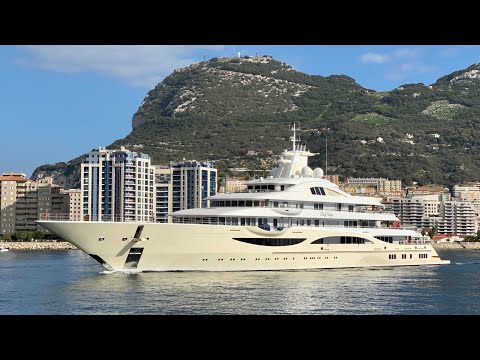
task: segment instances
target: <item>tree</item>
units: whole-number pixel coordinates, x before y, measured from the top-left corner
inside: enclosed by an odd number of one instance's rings
[[[20,231],[15,234],[18,241],[19,240],[26,241],[30,241],[31,238],[34,237],[34,233],[33,232],[25,231]]]
[[[432,239],[433,239],[434,235],[437,234],[437,230],[436,227],[431,228],[428,232],[428,236]]]
[[[20,232],[16,232],[15,236],[17,240],[19,240],[23,241],[29,238],[28,233],[27,231],[18,231]]]
[[[10,241],[12,239],[11,234],[2,234],[2,239],[5,240]]]
[[[38,230],[33,233],[33,238],[35,239],[39,239],[39,240],[44,238],[44,233],[41,231]]]

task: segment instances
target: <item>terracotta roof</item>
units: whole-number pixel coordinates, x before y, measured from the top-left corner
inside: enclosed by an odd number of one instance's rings
[[[25,182],[29,181],[29,179],[19,175],[4,175],[0,176],[0,181],[10,181]]]
[[[463,236],[460,236],[456,234],[450,233],[446,234],[436,234],[433,236],[433,240],[441,239],[449,237],[456,237],[463,238]]]

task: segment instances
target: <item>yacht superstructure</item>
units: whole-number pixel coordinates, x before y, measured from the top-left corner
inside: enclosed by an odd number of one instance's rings
[[[442,260],[430,244],[416,230],[401,228],[398,218],[394,214],[386,211],[378,198],[353,196],[340,190],[338,186],[324,178],[322,168],[311,169],[308,165],[308,157],[315,156],[296,137],[296,129],[294,124],[291,149],[282,152],[277,166],[272,169],[270,176],[249,181],[245,192],[218,194],[210,197],[210,207],[182,210],[172,213],[172,223],[165,224],[155,223],[95,221],[63,221],[58,219],[38,220],[39,224],[56,233],[93,257],[109,270],[128,271],[176,271],[180,270],[221,271],[299,269],[382,266],[431,265],[448,264],[449,260]]]

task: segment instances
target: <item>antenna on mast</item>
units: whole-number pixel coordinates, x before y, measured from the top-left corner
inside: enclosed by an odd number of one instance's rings
[[[326,132],[325,131],[326,140],[325,138],[326,143],[325,154],[325,176],[329,175],[328,174],[327,160],[328,156],[328,137]]]
[[[291,124],[289,129],[293,131],[293,136],[289,138],[292,142],[292,148],[294,152],[296,148],[296,142],[297,142],[301,141],[296,137],[296,130],[300,130],[300,128],[296,128],[296,123],[293,123],[293,127]]]

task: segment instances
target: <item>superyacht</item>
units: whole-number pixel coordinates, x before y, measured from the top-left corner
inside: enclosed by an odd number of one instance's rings
[[[385,210],[379,199],[371,197],[353,196],[344,192],[335,184],[326,179],[321,168],[312,169],[308,165],[308,158],[315,155],[300,144],[296,134],[297,129],[293,126],[292,147],[283,151],[279,158],[278,165],[271,170],[270,176],[249,181],[245,192],[220,193],[210,197],[210,207],[182,210],[172,213],[172,223],[121,222],[109,221],[70,221],[50,216],[36,222],[87,253],[110,271],[242,271],[401,266],[450,264],[449,260],[442,260],[430,243],[415,230],[400,227],[399,219],[392,213]]]

